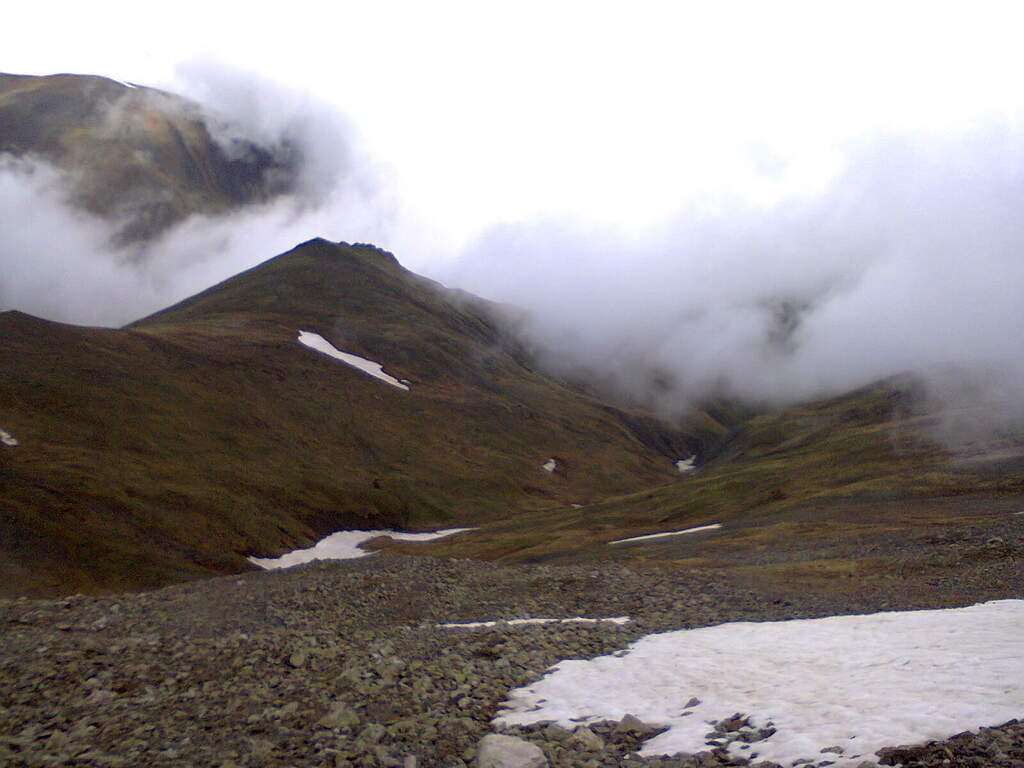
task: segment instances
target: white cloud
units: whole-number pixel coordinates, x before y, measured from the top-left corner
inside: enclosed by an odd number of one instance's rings
[[[782,399],[839,391],[888,375],[949,364],[1024,369],[1024,321],[1018,298],[1024,283],[1024,234],[1016,213],[1024,206],[1023,133],[994,130],[953,140],[894,138],[866,141],[849,151],[850,163],[824,195],[764,208],[735,203],[708,214],[684,209],[671,223],[641,239],[565,221],[532,221],[492,228],[449,270],[448,279],[486,296],[526,307],[533,314],[522,328],[549,360],[567,370],[581,369],[635,394],[653,391],[656,377],[663,405],[682,406],[701,396],[729,391],[747,397]]]

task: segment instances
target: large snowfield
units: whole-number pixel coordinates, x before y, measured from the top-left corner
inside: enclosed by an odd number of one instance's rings
[[[778,732],[742,751],[736,743],[730,748],[735,754],[791,765],[800,759],[833,760],[837,768],[872,760],[881,747],[923,742],[1024,716],[1024,600],[1002,600],[955,609],[884,613],[777,622],[745,622],[649,635],[616,655],[561,662],[537,683],[512,692],[495,723],[507,725],[555,721],[566,727],[633,714],[645,722],[670,727],[644,744],[642,755],[705,751],[710,724],[742,712],[758,728],[771,723]]]

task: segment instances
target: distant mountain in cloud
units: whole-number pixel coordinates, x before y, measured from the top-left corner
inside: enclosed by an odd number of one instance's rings
[[[256,142],[230,130],[197,104],[161,90],[124,83],[102,77],[64,74],[43,77],[0,74],[0,159],[5,154],[28,170],[34,162],[52,165],[62,174],[67,199],[77,208],[115,224],[114,242],[121,245],[141,242],[160,233],[193,214],[221,214],[255,203],[264,203],[296,190],[301,167],[301,146],[284,139]]]

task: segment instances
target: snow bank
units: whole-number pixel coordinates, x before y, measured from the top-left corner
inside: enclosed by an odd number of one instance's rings
[[[378,537],[385,536],[395,540],[408,541],[429,541],[472,530],[474,528],[452,528],[434,532],[416,533],[395,532],[391,530],[351,531],[340,531],[330,535],[316,543],[313,547],[291,551],[277,558],[266,558],[248,557],[250,562],[265,569],[284,568],[319,559],[352,559],[372,554],[371,551],[361,549],[359,545]]]
[[[514,619],[461,623],[450,623],[438,624],[438,628],[472,629],[492,627],[500,625],[507,625],[511,626],[552,623],[567,623],[584,624],[611,623],[619,625],[625,624],[631,621],[630,617],[607,617],[597,618],[572,617],[568,618],[536,618]]]
[[[4,430],[0,429],[0,444],[11,447],[17,446],[19,444],[18,440],[9,433]]]
[[[997,724],[1024,715],[1024,600],[1002,600],[957,609],[884,613],[779,622],[737,623],[646,636],[620,655],[562,662],[535,684],[513,691],[495,721],[499,724],[524,724],[550,720],[572,728],[582,720],[620,719],[631,712],[647,723],[669,726],[669,730],[644,743],[642,755],[704,751],[710,723],[744,712],[758,728],[772,722],[778,732],[744,751],[732,746],[734,754],[791,765],[799,759],[834,760],[836,766],[856,766],[882,747],[945,738],[968,729]],[[683,705],[693,696],[701,702],[686,712]],[[821,754],[828,747],[840,747],[841,754]]]
[[[722,527],[721,524],[716,523],[682,530],[656,533],[614,540],[607,543],[611,545],[653,539],[675,536],[693,533],[702,531],[718,529]]]
[[[385,382],[397,388],[408,391],[410,389],[407,380],[400,380],[384,372],[382,364],[348,353],[340,351],[320,335],[315,333],[299,330],[298,341],[305,346],[323,354],[330,356],[373,377]]]

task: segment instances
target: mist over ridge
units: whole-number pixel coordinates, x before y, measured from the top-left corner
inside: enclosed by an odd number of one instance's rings
[[[448,280],[478,294],[525,308],[516,325],[553,367],[675,411],[703,397],[727,394],[750,400],[779,403],[844,391],[876,379],[913,370],[986,369],[1006,381],[1019,380],[1024,364],[1024,315],[1019,304],[1024,281],[1024,230],[1018,217],[1024,201],[1021,135],[992,127],[958,140],[893,136],[865,140],[850,153],[845,167],[823,195],[788,200],[769,208],[734,202],[709,211],[686,210],[642,238],[626,238],[611,228],[601,231],[564,220],[529,221],[495,227],[478,239],[449,270]]]
[[[417,218],[416,201],[403,199],[385,164],[361,150],[358,137],[337,110],[248,73],[205,62],[182,69],[183,93],[207,106],[226,147],[239,138],[302,147],[304,168],[295,195],[225,215],[191,217],[149,242],[126,249],[111,246],[111,223],[69,206],[62,173],[33,160],[0,158],[0,305],[76,324],[120,325],[165,306],[313,237],[373,242],[393,251],[405,265],[450,285],[523,309],[509,321],[553,370],[675,414],[704,398],[726,395],[759,402],[781,403],[844,391],[879,378],[912,370],[983,369],[999,382],[999,402],[1020,403],[1024,366],[1024,316],[1019,307],[1024,278],[1024,229],[1018,221],[1024,200],[1024,145],[1019,127],[992,122],[954,136],[874,135],[842,148],[843,165],[823,189],[759,205],[741,196],[708,204],[681,203],[679,213],[640,233],[557,213],[492,225],[464,247],[439,252],[430,226]],[[759,167],[767,182],[786,173],[786,159],[767,162],[762,154]]]

